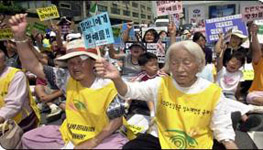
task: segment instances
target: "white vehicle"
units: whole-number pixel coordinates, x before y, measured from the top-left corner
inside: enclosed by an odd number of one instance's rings
[[[158,27],[167,27],[169,23],[169,19],[157,19],[155,22],[155,26]]]

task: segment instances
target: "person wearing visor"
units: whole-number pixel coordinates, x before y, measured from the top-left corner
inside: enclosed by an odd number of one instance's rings
[[[63,91],[66,96],[66,118],[60,127],[52,125],[44,126],[31,131],[23,135],[22,140],[23,149],[37,149],[41,148],[46,149],[58,149],[62,148],[79,149],[89,149],[93,148],[98,149],[108,148],[119,149],[127,142],[127,139],[119,133],[116,132],[118,128],[122,125],[122,116],[124,113],[124,107],[121,100],[117,97],[117,92],[112,81],[97,77],[94,71],[95,60],[99,58],[96,49],[86,49],[83,39],[80,39],[69,42],[66,47],[66,54],[56,59],[57,60],[64,63],[67,67],[67,69],[57,68],[42,65],[32,51],[25,36],[26,27],[27,25],[26,14],[17,14],[9,19],[10,26],[14,34],[19,56],[24,67],[39,77],[48,81],[51,86],[56,86]]]
[[[223,43],[224,38],[222,33],[220,34],[219,35],[219,39],[216,44],[215,47],[216,54],[219,56],[223,48],[227,48],[226,49],[224,53],[223,60],[223,65],[226,66],[226,64],[230,59],[233,54],[233,53],[238,52],[244,53],[243,54],[247,57],[245,58],[249,58],[247,49],[241,46],[247,39],[247,36],[242,33],[242,31],[238,30],[232,30],[231,37],[230,36],[230,41],[224,45]]]

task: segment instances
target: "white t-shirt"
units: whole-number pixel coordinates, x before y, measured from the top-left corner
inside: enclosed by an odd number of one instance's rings
[[[207,80],[211,82],[214,82],[214,75],[216,71],[214,64],[206,64],[202,71],[198,73],[197,72],[197,76]]]
[[[232,73],[227,71],[225,67],[224,67],[218,72],[217,77],[217,84],[222,88],[224,93],[230,93],[235,94],[237,89],[237,87],[239,83],[242,79],[243,78],[243,74],[242,71],[238,70],[238,71]]]

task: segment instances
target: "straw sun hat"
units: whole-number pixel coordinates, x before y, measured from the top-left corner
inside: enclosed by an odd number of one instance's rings
[[[233,30],[231,34],[232,35],[234,35],[242,39],[242,43],[244,43],[247,39],[248,37],[245,35],[244,35],[242,31],[238,30]]]
[[[65,61],[73,57],[84,55],[88,56],[96,60],[97,58],[98,60],[97,50],[94,48],[86,49],[85,46],[83,39],[79,39],[72,41],[67,44],[66,47],[66,54],[56,59],[56,60],[61,61]]]

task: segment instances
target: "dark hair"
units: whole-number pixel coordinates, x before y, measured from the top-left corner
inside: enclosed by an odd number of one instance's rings
[[[66,41],[66,38],[69,33],[67,33],[63,35],[63,40]]]
[[[143,66],[147,63],[152,59],[158,59],[156,55],[152,53],[148,52],[144,52],[146,53],[140,55],[138,59],[138,64],[141,66]]]
[[[2,50],[5,55],[6,57],[7,55],[7,50],[5,44],[4,46],[4,41],[0,41],[0,50]]]
[[[206,39],[204,35],[200,32],[195,32],[193,36],[193,42],[195,42],[199,40],[201,36],[202,37],[205,39]]]
[[[150,32],[154,35],[154,41],[152,42],[156,43],[159,39],[159,36],[156,30],[154,29],[150,29],[146,31],[142,40],[142,42],[146,43],[145,38],[147,33]]]
[[[243,66],[245,62],[245,54],[244,54],[241,52],[237,52],[233,53],[233,54],[229,60],[233,59],[231,58],[236,58],[237,60],[241,62],[241,66]]]
[[[162,30],[161,30],[158,35],[160,38],[160,36],[163,32],[166,33],[167,36],[168,34],[166,31]]]

